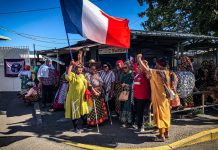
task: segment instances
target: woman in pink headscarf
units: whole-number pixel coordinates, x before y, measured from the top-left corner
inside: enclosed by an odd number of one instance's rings
[[[115,104],[115,110],[118,115],[119,115],[120,111],[120,101],[118,99],[120,94],[122,90],[122,86],[121,81],[122,78],[124,73],[123,72],[124,62],[121,60],[117,60],[116,65],[116,67],[114,71],[115,77],[115,84],[114,88]]]

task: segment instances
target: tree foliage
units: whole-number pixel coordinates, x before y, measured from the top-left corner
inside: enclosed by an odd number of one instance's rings
[[[148,18],[146,21],[142,22],[142,25],[146,31],[179,31],[188,33],[207,34],[214,35],[218,35],[218,0],[138,0],[138,2],[141,6],[145,3],[146,3],[150,6],[144,11],[139,13],[139,17],[142,17],[147,16]]]

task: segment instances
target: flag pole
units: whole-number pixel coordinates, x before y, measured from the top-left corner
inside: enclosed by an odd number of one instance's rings
[[[126,61],[128,61],[128,49],[126,49]]]
[[[70,43],[68,34],[66,28],[66,24],[64,20],[63,12],[62,8],[63,9],[62,5],[61,0],[60,1],[60,2],[62,14],[64,24],[66,36],[67,38],[68,46],[70,53],[71,61],[73,59],[73,55],[70,47]],[[64,4],[64,1],[63,2]]]

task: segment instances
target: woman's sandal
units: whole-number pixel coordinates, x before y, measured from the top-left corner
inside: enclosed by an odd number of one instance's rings
[[[169,139],[169,133],[167,132],[165,132],[164,135],[166,139]]]
[[[154,138],[154,142],[165,142],[165,137],[163,137],[159,135],[158,135]]]
[[[159,129],[156,129],[152,131],[152,134],[156,134],[159,133]]]
[[[56,110],[52,108],[51,109],[50,107],[49,112],[54,112]]]

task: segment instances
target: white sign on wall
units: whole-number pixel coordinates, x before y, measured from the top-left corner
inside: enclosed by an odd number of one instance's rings
[[[110,47],[106,48],[99,49],[99,51],[98,51],[100,55],[107,54],[112,54],[125,53],[127,52],[127,49],[120,48],[114,47]]]

